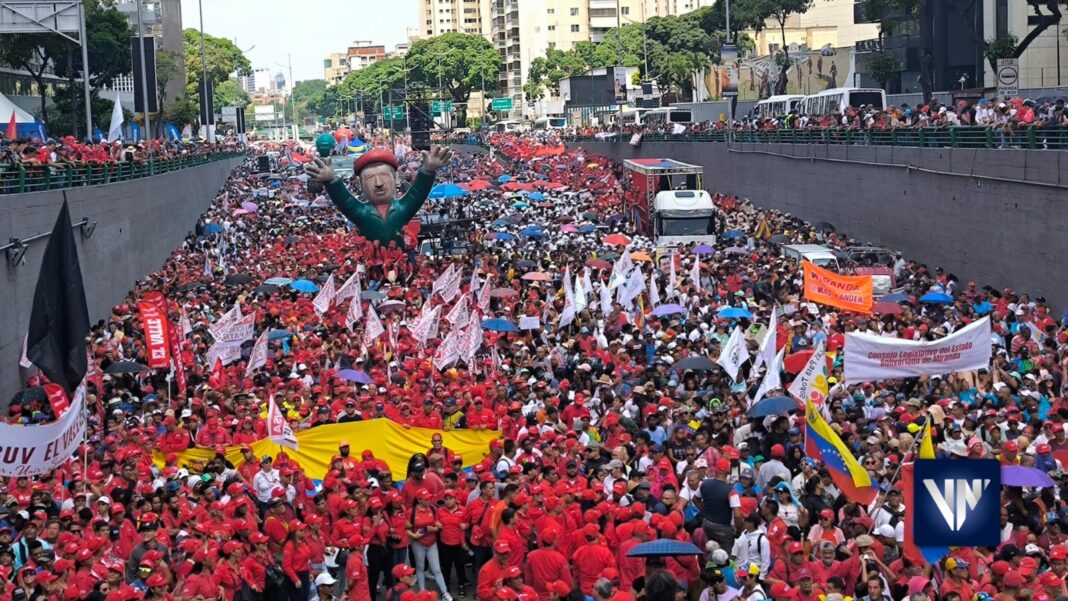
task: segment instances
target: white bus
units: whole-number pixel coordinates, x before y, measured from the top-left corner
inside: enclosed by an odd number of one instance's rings
[[[518,133],[524,130],[525,128],[523,123],[518,121],[507,120],[499,122],[494,125],[494,131],[498,133]]]
[[[628,126],[639,126],[643,124],[643,117],[653,109],[646,108],[637,108],[633,109],[627,109],[618,112],[618,119],[620,124],[625,127]]]
[[[567,124],[567,119],[563,117],[544,117],[535,120],[533,123],[533,129],[538,130],[557,130],[566,128]]]
[[[758,101],[753,110],[753,116],[762,119],[771,119],[780,118],[788,114],[793,110],[798,109],[799,105],[804,98],[802,95],[777,95]]]
[[[828,89],[806,97],[801,101],[799,109],[800,113],[811,117],[820,117],[830,115],[834,113],[844,113],[847,107],[859,108],[860,106],[871,105],[877,109],[883,109],[886,105],[885,91],[877,88],[850,88]]]
[[[642,125],[664,125],[668,123],[689,124],[693,122],[693,114],[690,109],[674,108],[668,108],[652,109],[642,116]]]

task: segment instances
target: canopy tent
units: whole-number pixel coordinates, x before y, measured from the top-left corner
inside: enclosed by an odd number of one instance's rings
[[[22,109],[6,96],[0,93],[0,132],[6,131],[6,127],[9,122],[13,111],[15,112],[17,133],[19,138],[44,137],[43,125],[30,113]]]

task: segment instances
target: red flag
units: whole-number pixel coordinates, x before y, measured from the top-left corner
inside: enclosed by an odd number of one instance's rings
[[[7,140],[13,140],[17,139],[17,135],[16,114],[15,110],[13,109],[6,133]]]
[[[209,377],[209,383],[212,388],[217,389],[221,389],[227,387],[227,377],[221,358],[216,360],[211,374]]]
[[[148,356],[148,365],[152,368],[169,368],[171,357],[171,342],[169,322],[165,308],[162,307],[154,302],[142,301],[138,305],[141,316]]]
[[[52,383],[46,383],[43,387],[50,402],[54,415],[57,420],[71,407],[65,391],[62,386]]]

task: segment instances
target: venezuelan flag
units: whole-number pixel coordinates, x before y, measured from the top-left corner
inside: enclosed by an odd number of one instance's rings
[[[849,500],[867,505],[876,499],[878,490],[872,483],[868,473],[859,463],[839,437],[827,423],[812,402],[809,399],[806,403],[806,455],[821,461],[828,471],[837,487]]]
[[[900,477],[900,484],[903,494],[906,511],[905,516],[903,550],[904,555],[912,562],[922,564],[926,563],[935,564],[951,550],[947,547],[920,547],[915,544],[913,530],[915,505],[914,468],[914,463],[907,463],[902,466]],[[935,459],[935,453],[931,435],[930,422],[928,421],[920,433],[919,448],[918,455],[919,459]]]
[[[931,436],[930,418],[928,418],[921,433],[921,439],[919,443],[919,459],[935,459],[936,457]]]

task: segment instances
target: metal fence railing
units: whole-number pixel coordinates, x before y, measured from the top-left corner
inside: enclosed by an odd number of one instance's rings
[[[842,129],[786,129],[762,131],[737,131],[729,132],[715,130],[697,133],[671,134],[644,134],[641,142],[717,142],[848,145],[907,147],[996,149],[1005,148],[1040,150],[1068,150],[1068,127],[1029,127],[1010,130],[999,128],[962,126],[943,128],[911,128],[864,130]],[[577,142],[620,141],[619,137],[578,136],[571,139]],[[630,135],[624,135],[622,141],[629,141]]]
[[[0,194],[12,194],[104,184],[126,181],[168,173],[213,162],[242,156],[244,153],[214,153],[210,154],[197,154],[150,161],[76,165],[68,165],[0,164]]]

